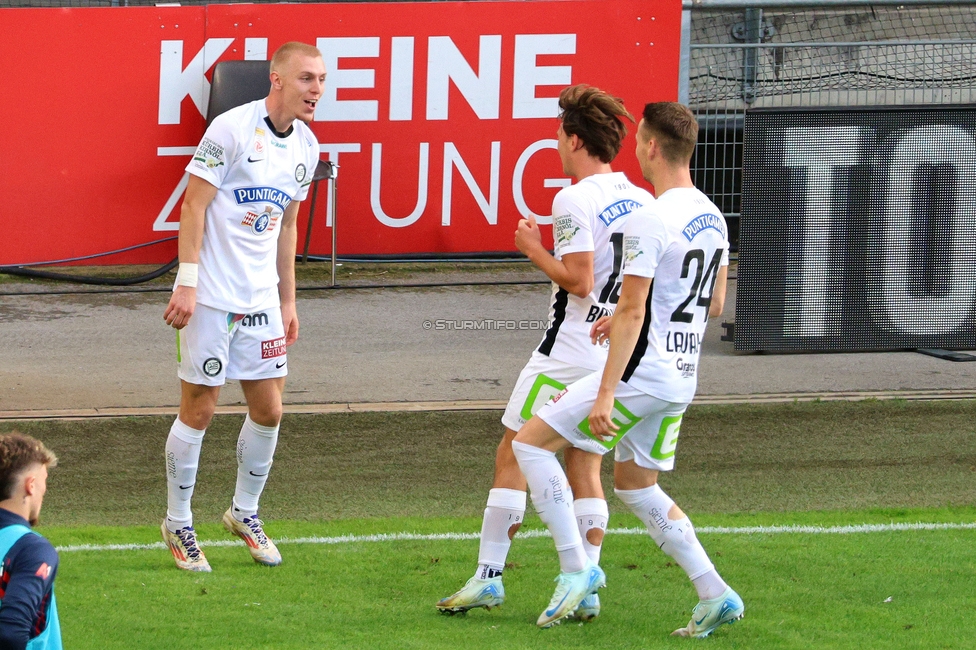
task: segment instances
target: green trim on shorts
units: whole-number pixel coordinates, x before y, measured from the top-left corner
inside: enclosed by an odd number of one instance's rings
[[[651,457],[659,461],[665,461],[674,457],[678,438],[680,431],[680,426],[683,414],[663,418],[659,432],[650,454]]]
[[[611,421],[619,427],[615,434],[612,438],[605,439],[592,434],[589,426],[588,417],[584,419],[576,426],[582,433],[594,440],[602,446],[609,450],[613,449],[626,433],[643,419],[636,416],[629,412],[616,398],[614,401],[614,407],[611,413]],[[616,414],[625,419],[625,422],[613,416]]]
[[[519,415],[525,421],[530,420],[535,413],[554,395],[565,389],[566,385],[541,373],[537,377],[525,400]],[[540,392],[545,387],[551,387],[555,389],[550,395],[548,390],[545,398],[542,403],[536,404]]]
[[[180,335],[180,331],[176,330],[177,364],[181,363],[181,356]]]

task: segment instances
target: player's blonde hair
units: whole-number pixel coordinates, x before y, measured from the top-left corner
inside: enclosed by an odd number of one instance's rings
[[[27,469],[37,464],[55,467],[57,463],[57,457],[39,441],[29,436],[14,431],[8,434],[0,435],[0,501],[10,499],[13,495],[13,490],[18,476]]]
[[[641,129],[646,132],[637,136],[646,140],[654,136],[666,161],[674,165],[689,164],[697,144],[699,126],[696,118],[688,107],[676,102],[647,103],[643,112],[643,123]]]
[[[270,65],[270,71],[280,73],[287,63],[293,56],[298,55],[321,58],[322,54],[316,47],[302,42],[292,41],[294,42],[288,42],[279,47],[273,54]]]
[[[588,153],[606,163],[612,162],[620,150],[623,140],[627,133],[626,126],[621,118],[627,117],[633,123],[635,118],[625,109],[622,100],[596,88],[581,83],[564,89],[559,95],[559,105],[563,131],[568,135],[575,135],[579,137]]]

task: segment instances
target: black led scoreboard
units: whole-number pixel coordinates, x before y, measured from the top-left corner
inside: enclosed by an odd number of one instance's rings
[[[745,116],[743,176],[734,344],[738,350],[795,351],[843,351],[930,348],[976,350],[976,107],[913,108],[752,110]]]

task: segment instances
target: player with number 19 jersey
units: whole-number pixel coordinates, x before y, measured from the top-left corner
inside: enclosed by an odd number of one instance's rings
[[[697,386],[697,371],[703,336],[706,328],[712,292],[719,269],[729,263],[729,246],[727,226],[721,211],[698,189],[691,187],[671,188],[659,197],[654,205],[630,215],[624,228],[623,247],[624,252],[623,273],[653,279],[648,296],[641,335],[621,379],[637,390],[667,402],[688,404],[693,400]]]
[[[606,348],[592,345],[589,332],[591,325],[601,316],[612,312],[618,296],[622,255],[623,229],[627,215],[640,208],[651,206],[655,199],[649,192],[635,186],[620,172],[592,175],[558,192],[553,201],[553,223],[554,255],[557,260],[570,253],[593,251],[594,286],[587,298],[579,298],[553,282],[548,329],[537,351],[558,361],[589,370],[600,370],[606,362]]]

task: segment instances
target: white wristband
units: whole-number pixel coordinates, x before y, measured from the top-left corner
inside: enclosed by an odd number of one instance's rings
[[[198,280],[198,263],[180,263],[179,266],[176,281],[176,285],[179,286],[196,287]]]

